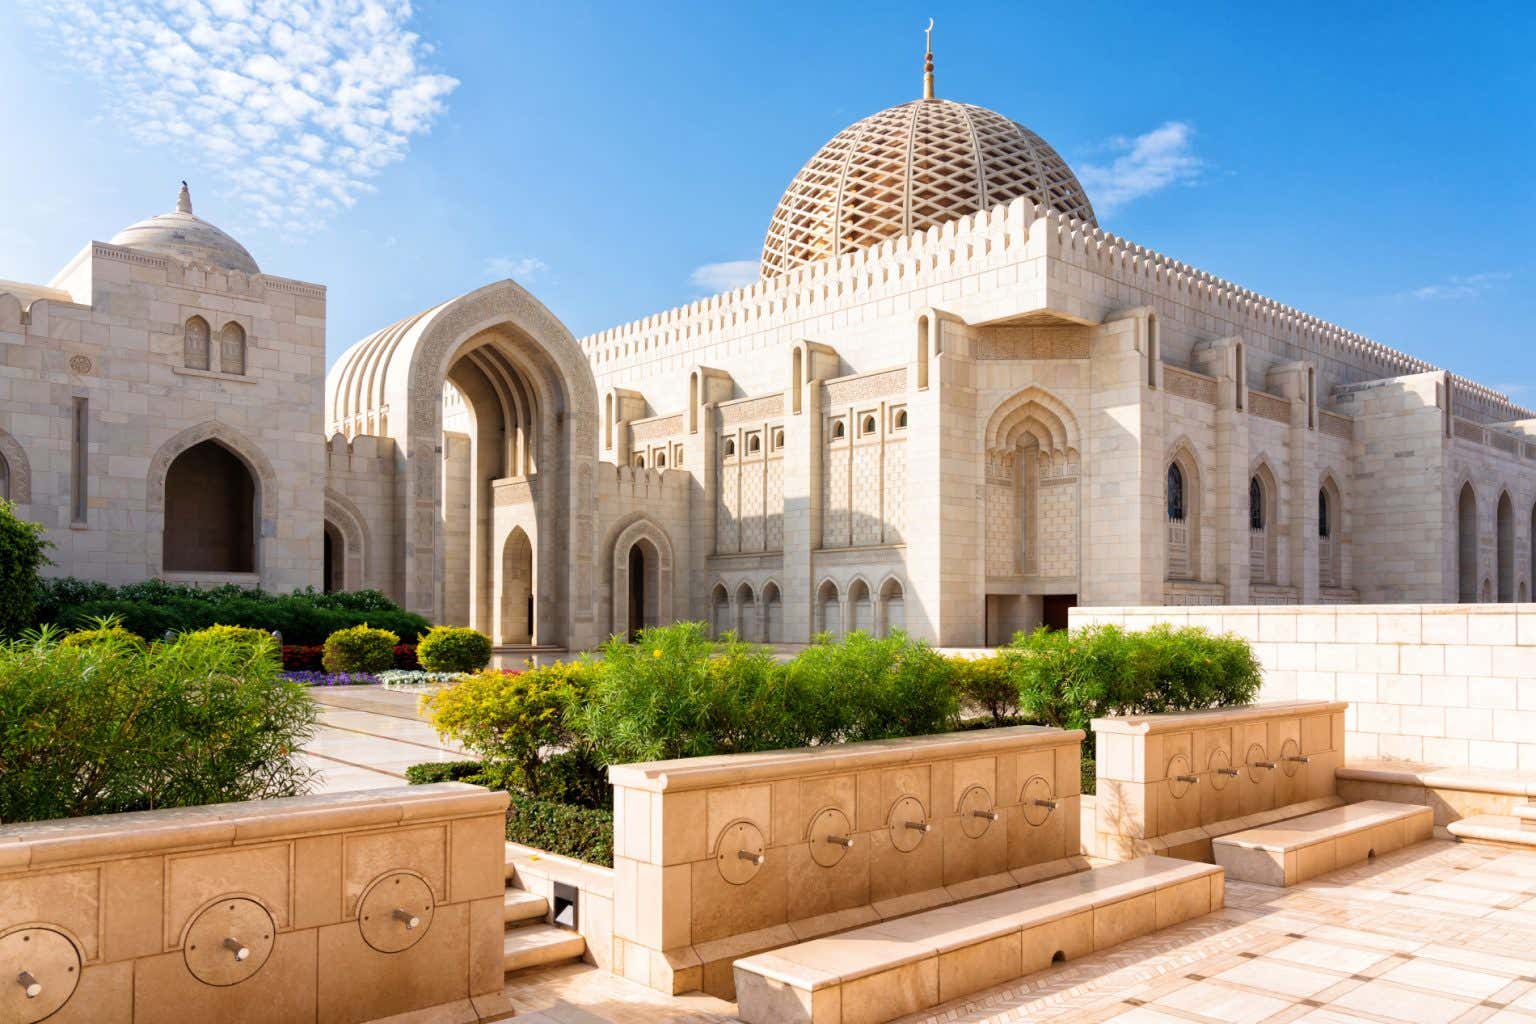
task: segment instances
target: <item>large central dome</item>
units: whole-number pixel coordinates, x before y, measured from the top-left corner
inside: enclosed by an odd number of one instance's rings
[[[1093,209],[1078,179],[1056,151],[1031,130],[989,109],[942,99],[925,98],[890,108],[858,121],[831,139],[798,173],[779,202],[768,231],[762,257],[762,274],[768,277],[921,230],[1022,197],[1095,225]]]

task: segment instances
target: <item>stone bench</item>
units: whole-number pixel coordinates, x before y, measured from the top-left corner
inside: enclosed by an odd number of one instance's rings
[[[739,1017],[750,1024],[874,1024],[929,1008],[1216,910],[1225,905],[1222,869],[1206,864],[1154,856],[1083,872],[746,957],[734,964]]]
[[[1235,879],[1283,887],[1431,838],[1433,831],[1433,813],[1429,807],[1367,800],[1227,835],[1212,840],[1215,861]]]

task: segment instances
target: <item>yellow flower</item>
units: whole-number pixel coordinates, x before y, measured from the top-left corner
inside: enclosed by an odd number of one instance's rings
[[[658,659],[662,657],[662,653],[663,653],[661,649],[653,649],[652,653],[653,657]]]

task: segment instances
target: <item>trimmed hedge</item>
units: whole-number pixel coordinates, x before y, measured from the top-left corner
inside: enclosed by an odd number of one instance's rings
[[[161,640],[166,633],[187,633],[220,623],[280,632],[285,645],[321,645],[332,632],[364,623],[412,638],[430,629],[430,623],[420,615],[406,611],[378,591],[320,593],[309,589],[281,595],[230,585],[207,589],[152,580],[116,587],[99,582],[62,578],[39,581],[35,586],[35,609],[20,625],[9,630],[11,636],[24,627],[53,624],[69,629],[83,628],[99,618],[117,617],[124,627],[147,640]]]
[[[609,867],[613,866],[613,834],[614,816],[611,810],[585,808],[552,800],[536,798],[513,792],[511,798],[506,829],[506,839],[550,853]]]
[[[391,669],[394,664],[394,649],[400,640],[394,633],[363,624],[334,632],[325,641],[322,662],[325,671],[332,673],[360,672],[375,673]]]
[[[485,668],[489,663],[493,651],[490,639],[478,631],[468,627],[434,626],[427,634],[419,639],[416,651],[422,669],[432,672],[474,672]]]

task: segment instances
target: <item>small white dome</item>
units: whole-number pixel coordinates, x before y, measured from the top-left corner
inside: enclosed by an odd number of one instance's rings
[[[193,215],[187,186],[183,182],[178,198],[176,211],[159,215],[132,225],[118,232],[109,242],[114,245],[170,256],[185,261],[203,263],[248,274],[259,274],[260,270],[250,253],[236,240],[215,226]]]

